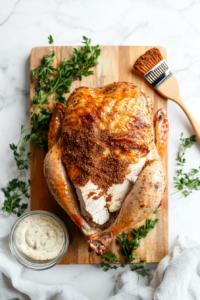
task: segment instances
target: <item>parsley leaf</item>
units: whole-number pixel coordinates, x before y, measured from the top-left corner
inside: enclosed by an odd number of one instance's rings
[[[49,35],[48,40],[49,44],[53,44],[54,41],[51,35]]]
[[[104,254],[100,257],[104,258],[109,261],[118,261],[119,260],[116,254],[115,254],[110,251],[109,254]]]

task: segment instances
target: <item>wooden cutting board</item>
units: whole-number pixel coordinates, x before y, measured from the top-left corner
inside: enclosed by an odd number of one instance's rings
[[[132,71],[132,67],[137,58],[151,48],[147,46],[103,46],[101,54],[98,60],[99,64],[94,69],[94,76],[85,77],[82,81],[75,81],[72,85],[70,90],[71,92],[76,88],[80,86],[97,87],[103,86],[116,81],[122,81],[133,82],[145,91],[154,102],[154,109],[155,113],[161,106],[167,110],[168,105],[167,101],[158,94],[155,91],[142,77]],[[67,213],[56,203],[48,188],[43,173],[43,163],[46,152],[42,149],[37,149],[31,158],[31,166],[30,170],[32,183],[31,188],[31,210],[43,210],[52,212],[60,217],[64,222],[69,230],[70,240],[69,248],[61,264],[95,264],[101,262],[101,258],[94,254],[89,254],[87,250],[88,247],[85,238],[77,226],[71,220]],[[138,258],[137,263],[143,257],[147,263],[159,262],[168,252],[168,187],[162,199],[162,205],[158,210],[158,214],[150,216],[153,218],[159,218],[159,221],[155,228],[150,232],[146,238],[141,240],[141,246],[136,252]],[[30,57],[30,68],[36,68],[41,62],[42,56],[49,53],[49,47],[39,47],[32,49]],[[56,54],[55,65],[60,63],[62,60],[71,58],[74,46],[59,46],[54,48]],[[112,251],[118,254],[119,248],[115,240],[107,249],[107,252]],[[168,175],[168,153],[167,150],[163,162]],[[166,50],[162,47],[158,47],[166,61],[167,57]],[[31,84],[30,91],[30,99],[32,100],[34,92],[34,84]],[[68,98],[69,94],[65,96]]]

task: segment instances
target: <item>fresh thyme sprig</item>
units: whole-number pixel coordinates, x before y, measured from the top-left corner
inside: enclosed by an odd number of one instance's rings
[[[190,136],[192,137],[187,138],[183,138],[183,133],[181,133],[180,139],[181,149],[178,153],[176,160],[178,161],[177,165],[183,167],[185,162],[186,162],[186,159],[184,158],[185,152],[187,149],[192,147],[193,145],[197,140],[196,141],[196,136],[194,135]]]
[[[81,80],[83,76],[93,75],[91,68],[98,64],[97,60],[101,52],[99,45],[95,46],[91,46],[91,40],[83,36],[83,45],[80,50],[74,49],[72,59],[62,61],[60,65],[55,68],[53,66],[55,55],[55,51],[51,49],[49,53],[43,57],[41,65],[36,68],[31,70],[31,80],[35,82],[35,93],[32,100],[33,106],[33,110],[30,115],[30,128],[26,129],[24,125],[21,126],[21,132],[18,144],[10,144],[10,148],[13,152],[14,158],[16,162],[17,169],[22,173],[28,169],[28,162],[31,155],[34,151],[36,147],[47,149],[47,134],[51,118],[54,111],[41,106],[50,103],[50,97],[53,98],[54,105],[59,102],[66,104],[65,94],[70,92],[70,87],[72,82],[77,79]],[[23,192],[20,196],[16,191],[16,189],[24,188],[30,186],[30,181],[27,183],[14,179],[9,182],[8,188],[2,189],[6,198],[2,209],[10,214],[13,213],[19,215],[26,209],[27,204],[20,205],[21,198],[18,198],[22,195],[29,197],[28,193]],[[31,152],[26,153],[26,145],[30,143],[32,144]],[[51,35],[48,38],[49,44],[53,44],[53,39]],[[11,196],[11,191],[14,194]]]
[[[131,271],[134,271],[139,275],[145,276],[147,274],[145,269],[146,265],[142,257],[139,265],[133,265],[133,261],[137,259],[137,255],[135,254],[135,250],[139,248],[141,238],[145,238],[149,232],[149,231],[155,227],[159,220],[160,219],[154,219],[156,220],[149,219],[151,220],[146,220],[146,221],[145,225],[139,227],[138,230],[132,229],[132,239],[129,239],[128,234],[124,233],[117,235],[117,243],[120,245],[121,249],[120,248],[121,259],[118,258],[116,254],[110,251],[108,254],[104,254],[100,257],[103,259],[106,259],[107,261],[112,262],[120,261],[121,264],[120,267],[124,267],[128,265],[130,266]],[[101,265],[101,266],[105,272],[111,269],[116,269],[119,267],[115,266],[112,266],[108,263],[103,262],[102,260]]]
[[[10,148],[13,152],[13,155],[16,162],[17,168],[22,174],[23,169],[24,170],[27,170],[28,168],[28,159],[30,156],[30,152],[26,154],[25,160],[24,157],[23,159],[25,152],[25,145],[30,142],[31,136],[30,134],[23,135],[27,132],[24,125],[21,125],[20,141],[19,141],[18,145],[12,144],[10,144]]]
[[[28,192],[28,189],[31,183],[30,180],[28,180],[28,184],[25,184],[27,183],[18,179],[14,179],[10,181],[7,188],[2,188],[2,190],[6,199],[2,208],[2,210],[8,213],[8,215],[13,214],[17,214],[17,216],[19,216],[24,212],[28,205],[27,203],[23,203],[23,204],[20,203],[22,199],[21,196],[23,195],[28,198],[30,198],[30,196]]]
[[[180,142],[181,146],[181,150],[178,153],[176,160],[178,161],[177,165],[180,168],[176,170],[177,176],[173,178],[174,180],[174,187],[179,190],[177,192],[181,191],[183,196],[186,197],[191,194],[193,190],[200,190],[200,180],[198,176],[200,171],[200,167],[197,169],[191,169],[191,171],[187,173],[184,173],[183,168],[186,162],[185,154],[186,150],[192,147],[192,146],[196,141],[196,136],[194,135],[188,138],[183,138],[183,133],[181,133]]]

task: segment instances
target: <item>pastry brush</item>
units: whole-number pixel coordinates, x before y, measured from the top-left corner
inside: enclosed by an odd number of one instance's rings
[[[170,99],[178,104],[182,108],[189,120],[195,132],[197,138],[200,143],[200,125],[197,121],[188,110],[182,100],[180,93],[179,86],[178,82],[176,78],[173,74],[166,62],[163,58],[158,48],[153,48],[148,50],[145,54],[139,57],[134,64],[133,69],[143,75],[148,82],[153,86],[156,91],[162,95],[165,99]]]

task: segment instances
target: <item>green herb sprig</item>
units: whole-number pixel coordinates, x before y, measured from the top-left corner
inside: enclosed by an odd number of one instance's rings
[[[21,196],[23,195],[28,198],[30,198],[30,196],[28,192],[28,189],[31,183],[29,179],[27,184],[23,181],[18,180],[17,178],[10,181],[7,188],[2,188],[2,190],[6,199],[2,208],[2,210],[8,213],[9,216],[12,212],[12,214],[17,214],[15,215],[20,216],[27,208],[28,204],[26,203],[20,203],[22,199]]]
[[[41,106],[50,103],[49,97],[53,96],[54,105],[58,102],[66,104],[66,100],[64,94],[69,93],[72,82],[78,79],[81,80],[83,76],[93,75],[93,71],[90,69],[98,64],[97,60],[101,52],[99,45],[95,46],[91,46],[91,40],[83,36],[83,45],[79,51],[74,47],[72,59],[62,61],[60,65],[55,68],[53,66],[55,55],[55,51],[51,50],[49,54],[44,56],[42,60],[42,64],[36,68],[31,70],[31,80],[36,83],[35,88],[35,93],[32,101],[34,108],[30,115],[31,123],[30,128],[26,129],[23,124],[21,128],[21,136],[18,145],[11,144],[10,147],[13,151],[14,157],[16,161],[17,167],[20,172],[28,169],[28,160],[31,154],[29,153],[25,156],[25,145],[31,143],[33,152],[36,147],[44,148],[47,152],[47,133],[49,128],[49,124],[54,111]],[[49,35],[49,43],[51,44],[53,38]]]
[[[117,242],[120,246],[121,248],[120,250],[121,258],[119,259],[116,254],[110,251],[108,254],[103,254],[100,258],[105,259],[110,262],[114,262],[118,261],[121,262],[120,267],[124,267],[128,265],[130,266],[130,270],[135,272],[139,275],[144,276],[147,274],[145,269],[146,265],[146,264],[142,257],[139,265],[133,265],[133,261],[137,259],[137,255],[135,254],[135,250],[139,248],[141,238],[145,238],[149,232],[149,231],[155,227],[159,220],[160,219],[154,219],[156,220],[149,219],[151,220],[146,220],[146,221],[145,225],[139,227],[138,230],[132,229],[132,237],[130,240],[127,233],[124,233],[117,235]],[[108,263],[103,262],[102,260],[101,265],[102,268],[105,272],[112,269],[117,269],[118,267],[116,266],[112,266]]]
[[[101,52],[99,45],[95,46],[91,46],[91,40],[83,36],[83,45],[80,50],[74,49],[73,52],[72,59],[62,61],[60,65],[55,68],[53,66],[55,55],[55,51],[51,49],[49,53],[43,57],[41,65],[36,68],[31,70],[31,78],[32,82],[35,82],[35,93],[32,100],[33,106],[33,110],[30,115],[31,122],[30,126],[27,130],[23,124],[21,127],[20,139],[18,144],[10,143],[10,148],[13,152],[13,154],[16,164],[18,170],[22,173],[28,169],[28,165],[29,159],[36,147],[47,149],[47,133],[49,128],[49,124],[54,111],[41,106],[50,103],[50,97],[53,98],[54,105],[59,102],[66,104],[66,100],[64,94],[69,93],[72,82],[78,79],[81,80],[83,76],[93,75],[91,68],[98,64],[97,60]],[[29,194],[25,192],[25,187],[29,187],[31,181],[26,182],[15,179],[9,182],[8,187],[2,189],[6,198],[2,210],[7,212],[9,214],[13,213],[19,216],[27,208],[27,204],[20,204],[21,198],[19,198],[23,195],[29,199]],[[31,142],[31,152],[26,153],[26,146]],[[48,38],[49,44],[53,45],[53,39],[51,35]],[[18,193],[21,188],[22,195]]]
[[[112,269],[116,270],[118,267],[116,266],[111,266],[110,264],[106,263],[103,261],[101,263],[101,267],[102,267],[104,272],[106,272]]]
[[[52,36],[50,35],[49,34],[48,40],[49,44],[53,44],[54,41]]]
[[[191,194],[193,190],[200,190],[200,180],[198,176],[200,171],[200,167],[197,169],[191,169],[191,171],[187,173],[184,173],[183,169],[185,165],[186,161],[185,154],[186,150],[192,147],[196,141],[196,136],[194,135],[188,138],[183,138],[183,133],[181,133],[180,142],[181,149],[178,153],[176,160],[178,161],[177,165],[180,168],[176,170],[177,176],[173,178],[174,182],[174,185],[177,190],[174,194],[180,191],[184,197],[186,197]]]
[[[138,275],[140,275],[144,277],[146,274],[147,276],[147,272],[145,268],[146,268],[146,263],[143,259],[142,257],[139,265],[132,265],[134,264],[130,265],[130,267],[131,271],[135,271]]]

